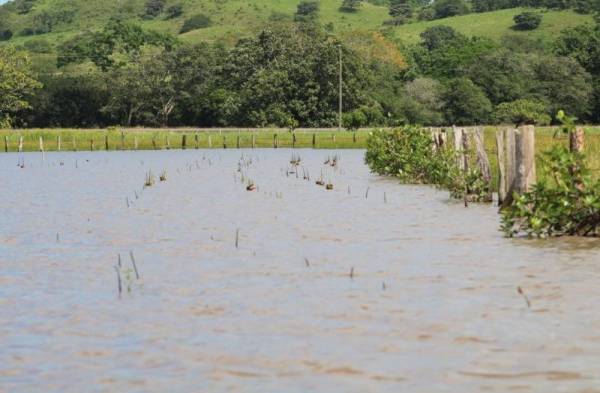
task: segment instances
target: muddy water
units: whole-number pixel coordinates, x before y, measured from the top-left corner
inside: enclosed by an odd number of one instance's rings
[[[494,208],[485,206],[464,207],[448,200],[447,194],[428,187],[408,186],[370,174],[362,159],[363,151],[341,151],[338,170],[322,166],[328,152],[300,150],[310,181],[285,173],[291,150],[244,150],[249,166],[242,172],[259,186],[256,192],[247,192],[237,169],[242,151],[99,152],[50,154],[25,154],[25,169],[18,168],[16,154],[0,154],[0,392],[109,392],[270,391],[303,392],[311,391],[350,392],[600,391],[600,245],[598,240],[506,240],[498,231],[498,217]],[[166,168],[168,179],[142,191],[145,173],[151,168],[156,177]],[[115,266],[121,253],[123,295],[118,294]],[[322,173],[336,187],[329,192],[313,183]],[[141,278],[136,281],[128,251],[133,251]],[[520,285],[532,306],[516,290]]]

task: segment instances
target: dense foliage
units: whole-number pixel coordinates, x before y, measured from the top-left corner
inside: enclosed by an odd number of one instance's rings
[[[369,137],[367,143],[367,151],[364,159],[373,172],[383,175],[395,176],[405,183],[446,185],[454,170],[454,161],[449,150],[441,149],[433,149],[433,144],[430,132],[418,127],[408,126],[388,131],[382,130],[374,131]]]
[[[183,32],[212,26],[210,15],[189,13],[182,19],[183,5],[160,0],[144,0],[142,8],[128,14],[121,9],[99,29],[84,30],[59,44],[42,36],[26,40],[17,49],[30,52],[42,90],[24,92],[23,98],[33,109],[24,106],[12,115],[17,126],[108,126],[112,125],[283,126],[337,126],[338,80],[338,44],[342,47],[343,67],[344,123],[346,127],[413,124],[430,125],[467,125],[491,123],[526,123],[545,124],[557,121],[551,116],[562,108],[585,122],[600,122],[600,30],[597,25],[584,25],[564,31],[550,43],[535,40],[520,32],[512,32],[499,43],[486,38],[466,36],[442,24],[425,29],[418,44],[406,45],[394,38],[392,27],[380,31],[345,34],[334,31],[331,25],[319,25],[320,7],[318,2],[307,0],[298,2],[295,14],[272,15],[271,21],[253,35],[237,42],[188,44],[171,35],[142,28],[135,18],[170,20]],[[389,5],[390,24],[409,23],[428,7],[436,18],[467,11],[477,11],[518,6],[561,8],[573,8],[587,1],[553,3],[542,1],[472,1],[438,0],[432,4],[423,0],[390,0]],[[51,29],[68,19],[74,9],[48,10],[46,15],[25,0],[0,6],[0,33],[8,26],[6,12],[23,12]],[[342,12],[362,13],[365,9],[358,0],[340,1]],[[0,34],[8,40],[12,31]],[[593,11],[596,4],[590,1],[588,8]]]
[[[513,203],[508,207],[502,210],[502,229],[509,237],[522,233],[537,237],[571,235],[600,235],[600,181],[591,179],[588,169],[585,165],[584,158],[581,154],[569,152],[565,146],[557,146],[545,154],[542,161],[546,171],[550,174],[548,180],[540,179],[531,191],[515,197]]]

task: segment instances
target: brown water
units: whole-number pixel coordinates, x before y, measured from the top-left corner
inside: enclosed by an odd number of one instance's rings
[[[363,151],[340,151],[339,169],[322,166],[328,151],[299,151],[312,181],[285,174],[291,150],[243,150],[252,163],[243,173],[258,185],[258,192],[247,192],[237,170],[242,150],[54,153],[25,155],[25,169],[18,168],[16,154],[0,154],[0,392],[187,392],[191,391],[298,392],[317,391],[340,392],[471,392],[480,391],[585,392],[600,391],[600,240],[505,240],[498,231],[499,219],[493,206],[463,206],[448,200],[447,193],[423,186],[407,186],[370,174],[363,162]],[[141,191],[147,169],[169,172],[167,181]],[[118,253],[122,254],[124,294],[118,295],[115,268]],[[142,279],[126,278],[131,249]],[[314,184],[321,171],[336,187],[330,192]],[[517,291],[519,285],[531,302],[531,308]],[[235,247],[236,229],[239,233],[239,248]]]

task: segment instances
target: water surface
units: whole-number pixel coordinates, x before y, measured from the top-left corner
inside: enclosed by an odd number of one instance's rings
[[[360,150],[328,151],[299,150],[303,163],[297,174],[288,173],[291,149],[52,153],[24,155],[25,168],[17,167],[17,154],[0,154],[0,392],[187,392],[191,391],[466,392],[486,391],[575,392],[600,391],[600,242],[594,239],[527,240],[502,238],[496,208],[450,202],[446,192],[423,186],[407,186],[369,173]],[[118,253],[122,256],[123,292],[119,297],[115,268]],[[330,153],[341,156],[337,169],[322,164]],[[156,174],[156,185],[142,190],[146,171]],[[331,192],[314,184],[321,175],[335,186]],[[134,253],[141,279],[137,281],[131,269],[130,250]],[[245,191],[248,178],[259,187],[255,192]],[[167,171],[167,182],[157,181],[162,170]],[[521,286],[532,307],[516,289]],[[237,170],[243,154],[242,173]]]

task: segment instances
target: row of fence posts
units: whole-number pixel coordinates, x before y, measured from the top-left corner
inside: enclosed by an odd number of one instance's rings
[[[531,125],[525,125],[517,128],[510,127],[499,129],[496,133],[496,148],[498,167],[498,202],[501,207],[511,205],[514,193],[519,194],[529,191],[536,182],[535,139],[535,127]],[[490,185],[489,189],[491,190],[492,176],[490,162],[485,148],[483,127],[470,127],[464,128],[452,127],[458,169],[466,173],[470,172],[469,154],[472,150],[471,140],[474,142],[476,165],[480,172],[485,183]],[[572,152],[584,152],[584,131],[582,127],[576,127],[569,135],[569,147]],[[434,149],[446,148],[447,143],[447,131],[443,128],[430,128]],[[491,202],[492,198],[491,192],[486,199]]]
[[[276,149],[280,147],[279,133],[274,133],[272,146]],[[181,139],[181,149],[187,149],[187,134],[182,134]],[[125,133],[121,131],[120,140],[120,150],[125,150]],[[170,136],[166,134],[163,148],[168,150],[171,148],[170,141]],[[251,147],[256,149],[257,145],[256,133],[251,133]],[[62,143],[61,136],[58,134],[56,142],[57,151],[62,151]],[[200,144],[199,134],[194,134],[194,147],[199,150]],[[109,135],[104,135],[104,150],[110,150],[109,139]],[[317,138],[317,133],[312,133],[312,147],[316,149],[318,141]],[[4,148],[5,152],[9,152],[9,138],[5,134],[4,141]],[[236,141],[236,146],[238,149],[242,147],[242,139],[240,134],[238,133]],[[292,148],[296,148],[297,138],[295,131],[292,134]],[[40,151],[44,152],[44,141],[42,136],[39,136],[39,143]],[[90,138],[89,143],[90,150],[94,152],[96,146],[93,138]],[[207,144],[209,148],[213,148],[211,133],[207,135]],[[138,136],[134,136],[134,144],[133,149],[138,151],[139,145]],[[19,137],[19,152],[23,152],[23,136]],[[153,136],[151,142],[154,150],[158,149],[156,140],[156,136]],[[223,148],[227,148],[227,135],[222,133],[223,143]],[[72,150],[76,151],[77,147],[74,135],[72,141]],[[336,144],[336,135],[332,132],[331,137],[332,142]],[[353,132],[353,143],[357,143],[357,137],[356,132]]]

